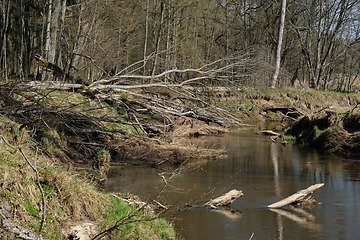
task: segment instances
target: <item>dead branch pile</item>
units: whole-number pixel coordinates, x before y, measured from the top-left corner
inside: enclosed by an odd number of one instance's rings
[[[200,80],[209,79],[221,79],[222,74],[236,67],[235,65],[204,71],[206,67],[211,67],[218,63],[214,63],[199,69],[171,70],[155,76],[143,78],[135,75],[117,75],[113,78],[99,80],[87,86],[83,85],[64,82],[40,82],[36,81],[11,85],[0,85],[0,114],[6,115],[21,124],[21,128],[30,129],[34,132],[35,138],[46,147],[46,153],[68,162],[72,159],[77,159],[77,163],[86,164],[91,166],[99,151],[104,149],[110,152],[112,161],[116,160],[126,164],[136,164],[156,166],[163,164],[179,164],[184,161],[199,159],[215,159],[224,152],[193,148],[186,146],[177,146],[166,142],[172,141],[176,138],[209,134],[216,134],[227,131],[224,126],[243,124],[234,114],[227,110],[213,105],[206,97],[209,91],[227,92],[225,88],[209,88],[202,86],[188,86]],[[172,74],[190,72],[203,75],[180,83],[170,83],[166,81],[146,84],[120,85],[124,79],[146,79],[161,78],[165,79]],[[59,67],[50,63],[44,64],[42,57],[36,56],[40,66],[49,67],[50,70],[60,72]],[[76,102],[77,96],[82,96],[82,102]],[[50,145],[57,146],[54,150]]]

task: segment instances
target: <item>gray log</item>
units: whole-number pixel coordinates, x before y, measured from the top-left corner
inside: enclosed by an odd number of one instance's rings
[[[211,200],[204,205],[212,208],[216,208],[218,207],[225,206],[229,205],[237,199],[243,196],[243,194],[241,190],[238,190],[234,189],[230,191],[221,196]]]

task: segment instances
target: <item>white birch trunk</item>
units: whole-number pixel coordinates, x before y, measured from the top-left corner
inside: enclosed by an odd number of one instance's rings
[[[275,71],[272,79],[271,88],[275,88],[277,82],[280,69],[281,55],[281,51],[282,43],[284,28],[285,19],[286,7],[286,0],[282,0],[281,7],[280,18],[278,36],[276,48],[275,63]]]
[[[51,41],[51,28],[52,10],[52,4],[53,0],[49,0],[48,5],[48,13],[46,27],[46,36],[45,49],[44,54],[45,58],[48,58],[50,49]]]

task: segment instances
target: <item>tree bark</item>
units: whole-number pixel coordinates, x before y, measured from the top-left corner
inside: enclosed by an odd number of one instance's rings
[[[275,62],[275,71],[272,79],[271,88],[275,88],[277,82],[280,69],[281,57],[281,51],[282,43],[284,28],[285,19],[286,5],[286,0],[282,0],[281,5],[280,19],[279,26],[277,43],[276,47]]]

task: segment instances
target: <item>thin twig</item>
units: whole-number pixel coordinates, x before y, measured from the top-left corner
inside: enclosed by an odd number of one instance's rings
[[[3,136],[1,136],[2,140],[10,147],[14,149],[16,148],[10,144]]]

